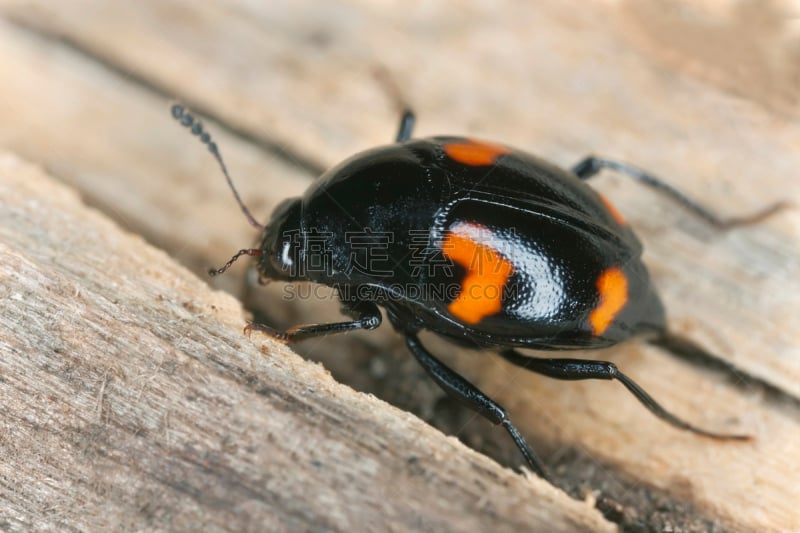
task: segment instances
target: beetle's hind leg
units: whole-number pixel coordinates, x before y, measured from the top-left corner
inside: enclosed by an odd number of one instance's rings
[[[501,424],[506,429],[525,458],[528,466],[541,477],[547,480],[543,465],[530,448],[518,430],[511,422],[505,409],[491,399],[469,382],[436,358],[423,346],[415,335],[407,334],[406,339],[409,349],[424,369],[443,390],[461,403],[495,424]]]
[[[343,310],[349,315],[354,317],[354,320],[333,323],[317,324],[307,324],[295,326],[283,331],[274,328],[265,324],[251,323],[245,327],[245,335],[252,331],[259,331],[279,341],[290,343],[310,338],[346,332],[360,329],[369,330],[377,328],[381,324],[382,318],[379,308],[374,303],[365,301],[348,302]]]
[[[529,357],[511,349],[498,352],[501,356],[510,362],[531,371],[553,378],[563,380],[578,380],[595,379],[616,380],[620,382],[651,412],[659,418],[676,427],[703,436],[723,440],[751,440],[749,435],[725,434],[707,431],[682,420],[669,412],[658,403],[642,388],[630,378],[618,370],[615,364],[609,362],[590,360],[558,358],[554,359]]]
[[[728,229],[733,227],[757,223],[779,211],[791,205],[787,202],[778,202],[755,213],[739,217],[721,218],[710,210],[660,178],[626,163],[594,156],[588,156],[570,169],[578,177],[585,180],[590,178],[604,169],[614,170],[633,178],[667,196],[713,226],[722,229]]]

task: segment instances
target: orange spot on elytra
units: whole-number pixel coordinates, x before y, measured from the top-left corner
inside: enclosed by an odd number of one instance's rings
[[[622,215],[615,207],[612,203],[607,200],[604,196],[598,194],[600,200],[605,206],[607,210],[617,222],[622,225],[626,225],[626,220]]]
[[[512,264],[488,245],[477,242],[472,237],[449,232],[442,245],[443,255],[467,269],[467,274],[462,281],[460,294],[448,305],[448,311],[467,324],[475,324],[487,316],[498,313],[502,308],[502,298],[503,290],[513,270]]]
[[[475,140],[466,139],[460,142],[454,142],[442,145],[445,153],[452,159],[460,163],[471,166],[488,166],[494,164],[498,157],[511,152],[509,148],[503,146]]]
[[[628,283],[625,274],[617,267],[611,267],[602,272],[597,280],[597,288],[600,295],[600,302],[590,314],[589,319],[594,335],[601,335],[610,325],[619,312],[623,309],[627,302],[628,296]]]

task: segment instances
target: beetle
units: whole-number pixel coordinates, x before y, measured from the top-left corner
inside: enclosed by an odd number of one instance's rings
[[[747,440],[750,436],[718,433],[701,429],[671,414],[611,362],[563,358],[538,358],[517,351],[521,348],[552,351],[607,348],[638,335],[667,341],[676,338],[667,328],[664,308],[641,259],[642,244],[614,206],[586,184],[604,168],[618,171],[662,192],[710,224],[721,229],[757,222],[784,206],[776,204],[751,216],[723,220],[656,176],[621,162],[589,155],[569,170],[505,145],[454,136],[413,139],[414,113],[404,110],[394,144],[363,151],[324,173],[300,198],[287,199],[276,208],[266,226],[256,220],[240,198],[218,148],[201,124],[180,104],[172,106],[173,117],[199,137],[217,161],[247,221],[262,232],[259,247],[240,250],[222,268],[210,270],[211,275],[223,274],[241,255],[253,256],[261,280],[310,281],[335,287],[349,321],[299,325],[282,332],[264,324],[248,323],[246,333],[257,330],[286,343],[355,330],[376,328],[382,323],[381,306],[419,364],[446,393],[509,433],[530,468],[546,479],[545,468],[511,421],[505,409],[433,355],[419,340],[418,333],[426,329],[466,347],[492,350],[516,366],[560,380],[606,379],[619,381],[653,414],[677,428],[715,439]]]

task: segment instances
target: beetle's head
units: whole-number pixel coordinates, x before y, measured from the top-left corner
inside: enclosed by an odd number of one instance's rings
[[[273,212],[270,222],[265,227],[260,245],[262,253],[258,263],[259,274],[264,278],[282,280],[288,280],[297,279],[300,271],[299,267],[301,242],[301,229],[300,224],[301,198],[289,198],[278,205]]]

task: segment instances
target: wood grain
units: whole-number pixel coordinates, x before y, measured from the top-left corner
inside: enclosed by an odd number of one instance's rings
[[[397,113],[373,73],[376,64],[388,68],[419,113],[419,134],[466,133],[524,147],[567,166],[589,152],[618,157],[655,171],[720,213],[746,213],[781,199],[799,200],[794,175],[800,164],[800,132],[793,59],[798,48],[783,13],[764,9],[768,24],[748,25],[753,13],[643,2],[570,6],[559,2],[429,5],[359,2],[188,3],[179,1],[97,2],[85,0],[61,6],[44,1],[0,1],[7,23],[0,24],[0,143],[43,165],[126,228],[141,234],[198,274],[255,238],[236,210],[210,158],[166,117],[167,101],[177,97],[213,119],[206,124],[219,141],[245,198],[256,213],[266,213],[284,197],[299,194],[312,180],[309,168],[329,166],[357,151],[391,138]],[[506,406],[536,448],[550,452],[575,447],[635,486],[646,485],[693,504],[700,514],[744,530],[788,530],[800,525],[798,512],[800,360],[799,332],[800,220],[796,209],[787,210],[759,225],[723,233],[708,228],[666,200],[618,175],[598,178],[596,184],[637,229],[645,244],[647,261],[669,310],[672,326],[733,364],[750,389],[636,343],[598,355],[613,360],[673,411],[705,427],[754,433],[753,445],[722,445],[685,435],[662,425],[613,383],[563,384],[527,375],[487,357],[470,356],[440,344],[437,352]],[[297,347],[324,362],[337,378],[437,420],[438,392],[426,386],[389,327],[381,331]],[[282,325],[336,316],[333,302],[287,301],[279,287],[259,296],[260,310]],[[231,291],[241,291],[244,267],[214,282]],[[736,51],[734,35],[747,45],[736,60],[724,55]],[[503,460],[518,461],[511,447],[494,453]],[[481,425],[477,445],[490,432]]]
[[[321,366],[305,361],[276,342],[265,345],[265,354],[240,335],[244,313],[232,296],[214,291],[167,256],[81,204],[76,194],[10,154],[0,154],[0,275],[3,305],[0,350],[0,395],[3,399],[0,475],[0,523],[4,530],[144,530],[255,530],[359,529],[506,530],[543,526],[556,531],[613,530],[596,511],[536,478],[525,479],[436,431],[413,416],[335,382]]]

